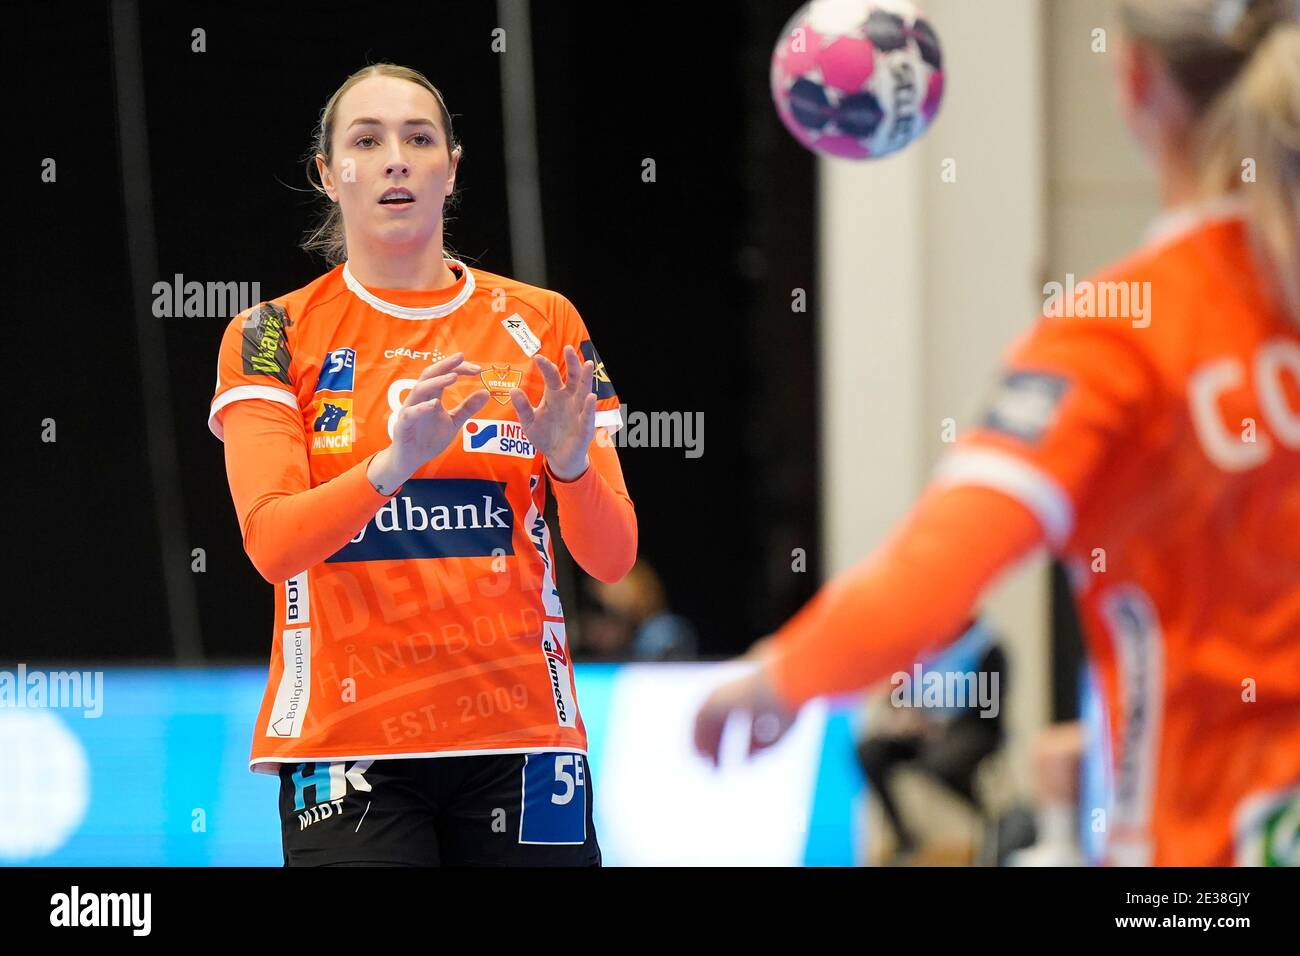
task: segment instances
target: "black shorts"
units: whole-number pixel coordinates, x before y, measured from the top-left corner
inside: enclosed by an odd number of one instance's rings
[[[332,763],[313,762],[284,764],[280,770],[280,808],[285,866],[364,865],[601,866],[601,857],[592,816],[592,789],[585,756],[568,752],[408,758]]]

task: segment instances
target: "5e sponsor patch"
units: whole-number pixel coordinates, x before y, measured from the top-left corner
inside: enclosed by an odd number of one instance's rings
[[[352,392],[354,387],[355,349],[345,347],[335,349],[328,353],[323,362],[317,385],[316,391],[337,391]]]
[[[519,844],[581,845],[586,842],[587,774],[586,760],[582,754],[546,752],[526,755],[522,775],[523,798],[521,806]]]

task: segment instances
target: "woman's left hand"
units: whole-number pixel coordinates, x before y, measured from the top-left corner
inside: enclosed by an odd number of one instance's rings
[[[510,398],[525,434],[545,457],[552,475],[565,483],[581,477],[589,465],[588,450],[595,434],[596,397],[593,390],[594,362],[581,362],[572,346],[566,345],[563,352],[567,378],[562,379],[558,367],[542,354],[532,357],[543,378],[545,387],[541,403],[534,408],[521,388],[511,390]]]

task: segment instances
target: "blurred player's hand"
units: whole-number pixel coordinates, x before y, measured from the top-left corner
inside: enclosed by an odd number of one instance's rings
[[[748,757],[777,743],[794,723],[797,713],[789,710],[776,694],[767,678],[765,669],[760,665],[753,672],[726,684],[713,691],[697,713],[694,728],[694,742],[697,752],[718,768],[720,746],[723,730],[734,712],[750,725]],[[761,642],[742,658],[763,661],[770,652],[770,646]]]
[[[592,361],[582,362],[572,346],[566,345],[563,351],[567,377],[562,380],[559,369],[542,354],[532,357],[543,378],[545,387],[541,403],[534,408],[521,388],[512,389],[510,398],[525,434],[545,457],[552,474],[562,481],[571,481],[581,476],[589,466],[588,449],[595,435],[596,397],[593,388],[595,366]]]

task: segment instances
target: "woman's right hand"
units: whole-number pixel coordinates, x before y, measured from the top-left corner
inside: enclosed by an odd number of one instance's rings
[[[461,376],[476,376],[482,371],[479,365],[464,361],[463,353],[456,353],[426,367],[410,390],[392,420],[392,441],[389,447],[376,455],[367,471],[367,476],[379,492],[390,495],[418,469],[444,451],[468,420],[485,405],[489,397],[486,389],[478,389],[453,409],[446,409],[441,402],[442,393]]]

